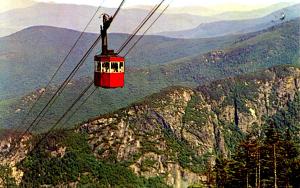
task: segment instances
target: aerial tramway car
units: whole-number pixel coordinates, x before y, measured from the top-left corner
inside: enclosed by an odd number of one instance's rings
[[[102,50],[101,54],[95,56],[94,59],[95,63],[94,74],[94,85],[98,87],[106,88],[111,89],[116,88],[120,88],[124,87],[125,71],[125,58],[118,55],[113,51],[115,50],[108,50],[108,40],[107,31],[113,19],[113,18],[106,14],[103,14],[103,26],[101,26],[102,49]]]

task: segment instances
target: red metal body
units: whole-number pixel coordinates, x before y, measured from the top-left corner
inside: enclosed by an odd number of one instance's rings
[[[125,69],[125,58],[117,55],[114,51],[115,50],[109,50],[108,47],[108,42],[107,31],[113,19],[113,17],[106,14],[103,14],[103,24],[101,27],[102,49],[101,55],[96,55],[94,58],[95,63],[94,80],[94,85],[98,87],[107,88],[115,88],[124,87]]]
[[[94,85],[98,87],[107,88],[120,88],[124,87],[125,71],[125,58],[115,55],[98,55],[94,58],[95,62],[94,81]]]

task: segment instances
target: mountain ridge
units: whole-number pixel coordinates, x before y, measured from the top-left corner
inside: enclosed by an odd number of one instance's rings
[[[296,4],[274,12],[270,13],[270,14],[260,18],[244,20],[229,20],[206,23],[201,24],[195,28],[190,30],[159,33],[164,36],[170,36],[176,38],[193,38],[214,37],[227,35],[234,34],[240,34],[253,32],[261,30],[277,25],[281,24],[280,18],[283,12],[285,13],[286,17],[285,21],[293,20],[299,17],[298,11],[300,7],[300,4]]]
[[[300,33],[299,30],[299,20],[294,20],[268,29],[264,31],[236,38],[234,43],[221,50],[215,50],[201,55],[197,54],[169,62],[164,65],[160,64],[142,67],[128,67],[126,76],[125,87],[121,90],[101,90],[101,94],[92,97],[82,110],[78,112],[81,115],[76,116],[70,121],[70,125],[97,114],[104,114],[127,105],[163,88],[174,85],[181,85],[190,87],[204,84],[217,79],[221,79],[259,70],[278,65],[287,64],[299,64],[299,45],[298,41]],[[22,117],[27,108],[26,105],[30,104],[38,93],[34,92],[29,94],[24,101],[28,101],[23,105],[24,102],[14,99],[10,101],[6,100],[0,103],[0,109],[3,109],[3,115],[2,119],[4,127],[13,127]],[[71,81],[71,84],[64,93],[62,97],[54,107],[50,114],[54,117],[58,116],[64,108],[64,104],[71,102],[74,96],[80,93],[80,88],[84,88],[92,78],[83,77],[82,81],[75,79]],[[37,130],[47,129],[47,127],[39,126]],[[55,91],[55,84],[54,89],[50,91],[48,95]],[[146,49],[138,46],[137,49]],[[195,45],[199,45],[196,41]],[[46,96],[44,100],[48,100]],[[9,111],[10,115],[6,115]],[[149,38],[152,42],[154,40]],[[174,39],[167,39],[172,41]],[[46,124],[51,123],[47,121]]]
[[[16,32],[24,28],[37,25],[46,25],[67,28],[81,31],[88,22],[97,8],[92,6],[84,5],[84,6],[65,4],[35,3],[37,4],[26,8],[13,10],[0,14],[0,17],[3,21],[2,25],[5,29],[13,30]],[[194,16],[183,14],[178,15],[172,14],[165,14],[149,32],[150,34],[161,30],[163,31],[169,28],[173,30],[179,30],[182,28],[191,28],[198,23],[211,19],[207,17]],[[131,33],[139,22],[147,15],[150,10],[136,9],[122,9],[109,30],[112,32],[116,32]],[[95,18],[87,29],[88,32],[98,33],[99,31],[100,19]],[[102,7],[99,12],[99,16],[103,12],[110,14],[113,14],[115,9],[111,8]],[[11,33],[0,33],[0,36],[4,36]],[[158,12],[153,15],[158,17]],[[169,23],[167,24],[158,24],[160,23]]]
[[[57,28],[48,26],[34,26],[23,30],[7,37],[0,38],[0,58],[2,62],[0,66],[2,66],[1,80],[6,80],[0,86],[8,89],[13,89],[8,82],[16,78],[23,77],[23,80],[17,79],[14,83],[16,87],[13,93],[20,93],[16,90],[23,88],[30,91],[38,86],[42,86],[47,80],[44,75],[50,75],[62,60],[64,55],[67,53],[80,33],[74,30]],[[224,47],[233,42],[237,36],[230,36],[222,38],[191,40],[173,39],[160,36],[145,36],[143,39],[128,57],[128,67],[140,67],[166,63],[169,61],[195,53],[204,53],[214,49]],[[97,37],[97,34],[85,33],[77,45],[58,76],[61,78],[70,70]],[[110,34],[110,46],[115,49],[119,48],[128,36],[125,34]],[[81,75],[87,74],[91,73],[93,59],[92,55],[88,59],[86,66],[86,71],[81,71]],[[91,54],[96,54],[101,48],[97,48]],[[24,85],[24,82],[35,83],[30,85]],[[45,72],[43,75],[38,72]],[[37,83],[33,80],[40,80]]]
[[[33,6],[21,9],[12,10],[4,13],[0,13],[0,19],[3,20],[1,28],[0,36],[5,36],[23,29],[27,27],[38,25],[46,25],[67,28],[81,31],[97,8],[92,6],[84,5],[61,4],[41,3],[35,3]],[[195,26],[200,24],[224,20],[237,20],[241,17],[246,16],[246,17],[252,15],[248,13],[243,13],[243,15],[231,16],[231,13],[223,13],[226,15],[208,16],[191,15],[187,12],[174,13],[170,10],[157,22],[149,32],[151,34],[160,34],[161,32],[180,31],[194,28]],[[147,16],[147,10],[139,8],[130,9],[129,7],[121,10],[120,14],[111,28],[111,32],[116,32],[131,33],[136,24],[142,20],[138,19]],[[99,20],[95,19],[91,22],[91,26],[87,30],[88,32],[99,33]],[[99,11],[112,14],[114,10],[113,8],[103,8]],[[274,10],[277,10],[276,6],[274,4]],[[261,17],[259,15],[253,18]],[[119,28],[121,24],[123,28]],[[156,17],[159,14],[155,14]]]
[[[54,133],[29,155],[31,156],[26,158],[26,148],[32,148],[31,144],[24,145],[24,143],[35,143],[35,137],[25,136],[24,141],[20,142],[21,146],[11,155],[15,157],[16,161],[2,160],[2,166],[4,162],[14,165],[19,162],[14,176],[22,186],[32,183],[36,186],[45,185],[71,185],[72,177],[67,175],[62,177],[53,171],[62,168],[57,165],[61,160],[68,161],[72,164],[71,156],[80,156],[75,151],[72,144],[77,144],[77,149],[83,153],[82,160],[87,160],[86,155],[96,156],[98,161],[109,164],[120,165],[128,169],[138,176],[148,178],[163,177],[163,181],[169,185],[179,187],[200,183],[206,185],[216,180],[209,178],[209,172],[215,164],[214,162],[219,152],[229,158],[234,149],[233,145],[238,143],[238,134],[248,132],[256,125],[262,125],[266,122],[265,115],[272,116],[283,110],[288,108],[292,101],[299,102],[300,84],[300,67],[286,66],[278,66],[262,71],[217,81],[194,89],[178,86],[165,89],[125,108],[116,111],[109,114],[99,116],[80,124],[77,128],[67,131],[59,130]],[[86,185],[86,183],[103,184],[102,177],[97,176],[94,171],[90,171],[88,165],[97,165],[94,161],[83,167],[79,166],[79,171],[70,171],[70,175],[85,177],[83,174],[90,174],[93,178],[86,181],[79,179],[75,181],[81,185]],[[1,147],[12,147],[8,144],[16,138],[10,135],[8,140],[1,140]],[[36,169],[44,160],[49,162],[43,163],[44,168]],[[84,142],[88,143],[89,149],[83,151],[81,147],[87,147]],[[120,181],[109,179],[109,184]],[[68,165],[63,167],[68,169],[72,167]],[[119,171],[118,176],[122,177]],[[38,174],[45,174],[39,177]]]

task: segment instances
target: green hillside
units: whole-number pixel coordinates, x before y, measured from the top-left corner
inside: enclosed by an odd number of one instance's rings
[[[73,118],[70,125],[88,118],[101,114],[107,113],[128,105],[152,93],[157,92],[161,89],[173,85],[194,86],[203,84],[214,80],[233,76],[249,72],[253,72],[276,65],[299,63],[299,20],[294,20],[278,26],[270,28],[262,32],[246,35],[236,40],[234,44],[222,50],[209,52],[203,55],[196,55],[173,61],[164,65],[149,66],[149,68],[131,68],[127,69],[126,80],[126,85],[124,89],[110,90],[100,89]],[[73,81],[73,83],[54,106],[53,110],[49,114],[43,124],[36,130],[46,129],[50,122],[58,118],[69,103],[73,100],[87,83],[89,79],[85,79],[80,81]],[[7,104],[5,101],[1,108],[8,111],[7,115],[3,115],[2,120],[3,127],[10,127],[15,126],[22,115],[23,111],[18,113],[14,112],[20,107],[20,103],[12,103],[11,108],[7,108]],[[21,106],[22,110],[26,109],[27,105]]]
[[[16,167],[24,173],[20,182],[21,187],[58,186],[71,186],[75,184],[80,187],[166,187],[170,186],[221,187],[247,187],[261,185],[268,187],[274,187],[274,181],[280,187],[299,187],[300,159],[299,144],[300,98],[299,88],[300,68],[292,66],[277,66],[265,70],[216,81],[194,89],[186,87],[170,87],[163,90],[129,106],[111,113],[92,118],[73,129],[65,130],[58,130],[49,135],[33,151],[26,155],[25,159],[17,163]],[[0,177],[5,180],[6,185],[13,185],[12,172],[5,167],[0,166]],[[24,144],[20,144],[20,151],[32,146],[43,134],[35,136]],[[276,168],[278,173],[274,179]],[[16,155],[23,155],[22,151]]]
[[[255,34],[242,37],[234,44],[222,50],[217,51],[213,51],[204,55],[197,55],[174,61],[160,68],[162,73],[169,75],[170,78],[175,78],[179,81],[188,81],[200,83],[204,80],[226,77],[240,74],[248,72],[254,72],[257,70],[267,68],[275,65],[300,63],[299,62],[300,53],[299,55],[300,19],[298,19],[276,26],[275,26]]]
[[[76,31],[59,28],[43,26],[34,26],[26,29],[4,38],[0,38],[0,99],[11,98],[23,95],[45,85],[55,71],[74,43],[80,33]],[[232,36],[210,39],[203,39],[189,40],[175,39],[158,36],[145,36],[144,38],[131,53],[127,56],[127,67],[146,67],[150,65],[163,64],[173,60],[195,54],[201,54],[215,49],[222,48],[231,44],[239,37],[237,36]],[[83,36],[55,79],[56,83],[60,82],[65,79],[81,58],[95,40],[97,36],[96,34],[86,33]],[[93,63],[93,57],[100,49],[99,44],[96,49],[92,52],[84,66],[79,72],[79,77],[84,77],[88,75],[92,75]],[[123,34],[112,34],[110,37],[110,48],[117,50],[129,35]]]

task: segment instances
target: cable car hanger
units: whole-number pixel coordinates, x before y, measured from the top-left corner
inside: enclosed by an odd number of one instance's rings
[[[107,89],[122,88],[124,87],[125,69],[125,58],[121,56],[114,52],[114,50],[109,50],[108,47],[108,38],[107,31],[110,26],[113,19],[113,17],[108,15],[109,14],[102,14],[103,21],[103,25],[100,26],[101,30],[102,46],[102,51],[100,55],[96,55],[94,58],[95,65],[94,70],[94,84],[96,87],[107,88]]]

